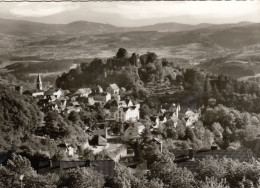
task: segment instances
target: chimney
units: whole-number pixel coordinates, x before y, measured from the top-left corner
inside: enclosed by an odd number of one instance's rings
[[[188,151],[188,154],[189,160],[194,161],[194,151],[191,147]]]

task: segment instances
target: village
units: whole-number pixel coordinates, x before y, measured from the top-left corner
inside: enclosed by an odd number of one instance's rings
[[[63,90],[59,88],[50,88],[46,90],[44,88],[40,73],[36,81],[36,86],[34,90],[27,90],[22,93],[25,95],[30,95],[36,99],[41,110],[45,112],[51,110],[56,111],[61,114],[65,113],[69,114],[73,112],[79,113],[82,109],[82,101],[89,107],[97,105],[103,109],[106,113],[106,119],[102,122],[98,122],[95,126],[91,128],[87,125],[85,127],[85,132],[89,137],[88,142],[84,144],[84,149],[88,148],[93,151],[94,154],[105,151],[113,161],[117,162],[126,158],[133,157],[134,155],[133,149],[127,143],[131,141],[140,139],[145,130],[145,126],[140,116],[140,110],[141,104],[134,99],[130,99],[129,97],[121,98],[121,93],[126,91],[124,87],[119,88],[116,83],[111,83],[106,89],[98,85],[91,88],[79,88],[76,92],[71,93],[67,90]],[[180,104],[170,103],[162,104],[157,116],[153,116],[149,117],[149,121],[153,123],[149,131],[156,131],[159,127],[163,127],[167,121],[173,122],[175,129],[180,118],[186,122],[186,126],[193,128],[193,124],[199,119],[199,112],[195,110],[190,110],[190,109],[183,111]],[[73,147],[70,143],[64,143],[60,145],[64,148],[64,152],[70,157],[74,159],[79,159],[78,149]],[[163,143],[163,139],[159,136],[152,139],[159,147],[162,153]],[[45,126],[43,121],[41,126]],[[119,131],[122,126],[123,130]]]
[[[19,93],[30,97],[34,100],[41,111],[45,114],[37,128],[34,137],[39,140],[52,140],[58,148],[53,158],[50,154],[50,150],[40,151],[42,155],[46,156],[45,160],[39,162],[36,168],[39,174],[54,173],[63,174],[76,167],[89,167],[100,172],[107,177],[113,178],[113,174],[116,164],[122,164],[138,171],[147,172],[150,168],[149,166],[157,159],[153,157],[156,152],[162,155],[172,156],[172,160],[176,163],[178,167],[186,168],[195,173],[198,169],[199,161],[208,156],[224,156],[244,162],[249,162],[253,155],[250,149],[225,150],[221,149],[216,143],[218,135],[215,135],[201,126],[202,107],[194,106],[191,102],[198,94],[189,95],[183,100],[177,100],[172,97],[175,93],[185,93],[185,90],[191,91],[196,85],[193,78],[198,74],[197,70],[189,69],[184,70],[180,69],[173,77],[173,80],[165,82],[147,82],[144,86],[148,92],[145,100],[125,93],[132,93],[128,86],[123,87],[119,87],[115,82],[111,82],[102,87],[101,85],[93,84],[89,87],[81,87],[74,90],[67,90],[45,84],[42,80],[42,75],[38,74],[35,80],[35,88],[23,91],[23,86],[10,85],[11,88]],[[78,114],[96,112],[97,118],[80,124],[81,128],[81,135],[85,138],[79,142],[76,135],[71,135],[64,140],[59,138],[60,131],[54,131],[55,123],[51,123],[54,127],[48,128],[45,119],[50,112],[55,112],[54,116],[59,116],[65,119],[71,116],[77,119]],[[218,85],[219,77],[214,76],[206,76],[202,73],[206,81],[205,94],[209,87]],[[207,103],[208,107],[216,107],[216,98],[208,98]],[[101,78],[105,79],[111,71],[105,69]],[[140,79],[137,69],[130,74],[134,77]],[[140,60],[137,57],[134,62],[135,69]],[[222,78],[222,86],[227,86],[227,81]],[[151,104],[156,102],[156,108],[150,109]],[[73,123],[68,126],[78,126],[79,125],[70,119]],[[192,105],[188,105],[182,102],[186,100]],[[184,71],[188,80],[184,81]],[[160,101],[156,100],[159,95],[162,100]],[[195,137],[200,138],[199,142]]]

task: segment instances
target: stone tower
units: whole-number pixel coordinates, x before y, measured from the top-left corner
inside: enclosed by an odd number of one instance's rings
[[[38,90],[42,90],[42,83],[40,74],[38,74],[37,81],[37,86],[36,86]]]

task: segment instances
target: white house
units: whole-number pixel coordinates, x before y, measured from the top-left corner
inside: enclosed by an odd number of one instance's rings
[[[63,93],[62,89],[50,89],[46,91],[45,90],[44,95],[47,97],[52,97],[52,96],[56,98],[57,99],[59,99],[63,94]]]
[[[119,94],[119,90],[120,90],[118,86],[116,85],[118,84],[113,83],[115,84],[110,84],[108,88],[105,90],[108,92],[114,95],[114,94],[118,95]]]
[[[131,106],[133,107],[121,107],[114,112],[113,115],[114,120],[120,122],[124,122],[129,120],[130,121],[135,121],[139,120],[140,117],[139,112],[139,108],[135,106]]]

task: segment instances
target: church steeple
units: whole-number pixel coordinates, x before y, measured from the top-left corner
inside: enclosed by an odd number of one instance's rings
[[[38,74],[37,81],[37,85],[36,86],[38,90],[42,90],[42,83],[40,74]]]

